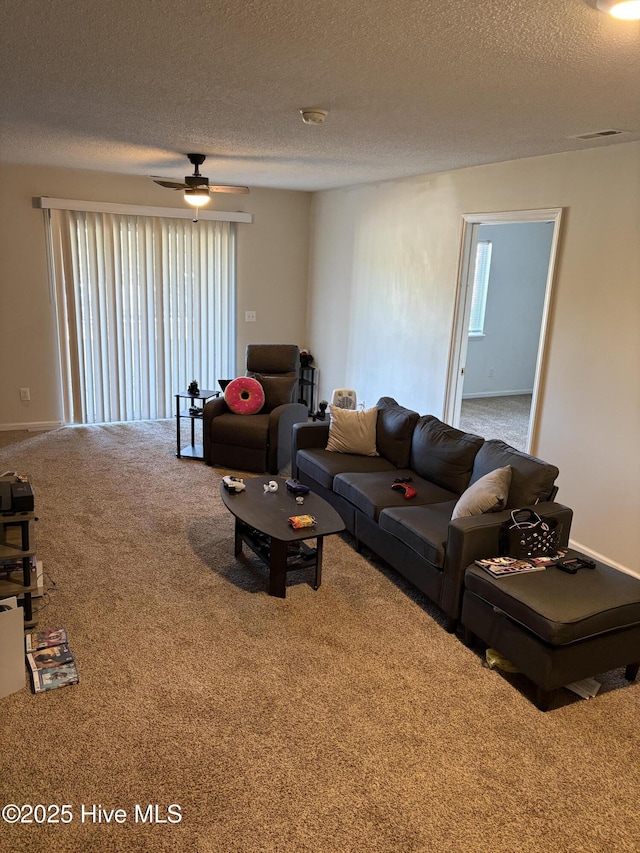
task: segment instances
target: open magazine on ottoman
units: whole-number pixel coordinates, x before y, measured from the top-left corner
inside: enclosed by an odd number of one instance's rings
[[[522,559],[506,556],[481,559],[476,560],[475,564],[484,569],[490,574],[495,577],[501,577],[530,572],[543,571],[548,567],[554,565],[565,556],[566,551],[559,551],[552,556]]]

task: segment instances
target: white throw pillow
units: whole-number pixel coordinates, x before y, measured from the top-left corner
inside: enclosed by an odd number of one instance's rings
[[[479,479],[462,494],[453,510],[452,520],[461,517],[466,517],[501,510],[506,506],[513,471],[509,465],[490,472]]]
[[[335,452],[372,456],[379,455],[376,448],[376,429],[378,409],[374,407],[364,410],[349,410],[329,405],[330,420],[328,441],[325,449]]]

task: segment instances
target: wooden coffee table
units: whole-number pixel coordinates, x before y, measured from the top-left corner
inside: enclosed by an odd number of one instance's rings
[[[324,536],[340,532],[345,526],[339,514],[322,498],[312,492],[304,496],[304,504],[298,504],[294,495],[287,490],[285,478],[267,477],[251,477],[244,480],[246,489],[238,494],[229,493],[221,482],[220,490],[223,503],[235,517],[235,556],[240,556],[243,542],[269,567],[269,595],[285,598],[286,594],[286,573],[308,567],[315,568],[314,590],[321,585],[323,545]],[[297,515],[312,515],[316,521],[315,527],[295,529],[288,523],[288,518]],[[278,491],[265,493],[264,484],[273,480],[278,483]],[[308,546],[306,541],[315,539],[315,548]]]

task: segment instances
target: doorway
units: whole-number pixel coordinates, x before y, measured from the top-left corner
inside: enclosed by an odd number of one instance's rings
[[[561,209],[546,210],[467,215],[463,217],[462,247],[448,376],[446,416],[449,423],[487,438],[501,438],[521,450],[535,452],[538,401],[544,365],[546,335],[560,227]],[[484,258],[485,268],[487,252],[481,250],[486,248],[491,259],[485,283],[486,292],[478,294],[479,278],[475,276],[477,259]],[[486,300],[479,312],[478,298]]]

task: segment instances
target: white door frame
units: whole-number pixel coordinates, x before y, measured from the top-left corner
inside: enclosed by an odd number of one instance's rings
[[[547,336],[561,222],[562,208],[475,214],[463,214],[463,219],[459,267],[449,359],[445,411],[445,420],[454,426],[459,424],[468,340],[468,327],[474,271],[474,248],[477,243],[479,226],[511,223],[554,222],[536,364],[529,424],[527,450],[533,453],[536,443],[537,416],[539,397],[546,352]]]

